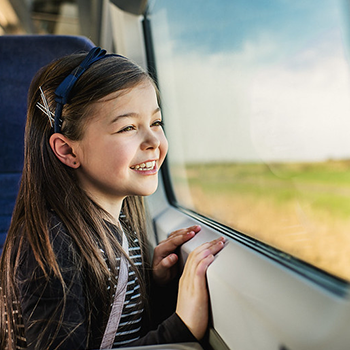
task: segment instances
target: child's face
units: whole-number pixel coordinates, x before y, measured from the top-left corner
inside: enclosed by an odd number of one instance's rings
[[[159,108],[155,90],[151,83],[146,81],[129,90],[113,93],[93,105],[93,116],[86,126],[83,139],[75,143],[75,154],[80,165],[77,171],[82,187],[103,207],[106,202],[108,207],[116,201],[120,201],[129,195],[135,195],[146,196],[151,194],[156,190],[158,183],[158,172],[167,152],[168,146],[161,124],[162,117]]]

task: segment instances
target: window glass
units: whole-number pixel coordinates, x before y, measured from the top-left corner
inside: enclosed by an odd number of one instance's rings
[[[170,143],[169,162],[171,177],[177,201],[180,205],[205,215],[344,279],[350,280],[350,83],[347,45],[350,13],[346,1],[328,0],[309,1],[299,0],[223,0],[219,1],[181,0],[164,0],[152,2],[151,17],[154,48],[166,131]]]
[[[9,34],[49,34],[72,35],[82,35],[78,17],[79,14],[77,2],[74,0],[34,0],[24,1],[0,0],[0,35]]]

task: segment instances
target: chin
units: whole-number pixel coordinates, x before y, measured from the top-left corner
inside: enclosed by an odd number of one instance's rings
[[[146,197],[151,195],[155,193],[156,189],[154,191],[150,191],[146,193],[146,192],[143,194],[140,195]]]
[[[158,184],[156,186],[147,188],[148,189],[143,189],[142,193],[137,194],[140,196],[144,196],[145,197],[153,194],[157,190]]]

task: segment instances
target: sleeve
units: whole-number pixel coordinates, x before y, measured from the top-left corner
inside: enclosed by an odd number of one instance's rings
[[[175,312],[177,299],[178,290],[178,286],[179,280],[176,278],[168,284],[161,286],[152,280],[151,281],[151,286],[149,294],[149,302],[151,313],[151,328],[156,328],[158,324],[159,324]]]
[[[164,286],[158,286],[153,280],[151,284],[150,297],[150,304],[152,323],[151,327],[155,328],[144,335],[144,336],[134,342],[131,343],[127,346],[135,346],[161,344],[193,342],[197,342],[197,339],[193,335],[179,316],[175,312],[178,288],[178,280],[177,279]]]
[[[55,237],[53,241],[53,246],[61,272],[66,289],[64,289],[60,280],[52,274],[45,276],[42,270],[37,263],[32,250],[28,248],[25,258],[19,268],[18,275],[18,287],[27,341],[27,349],[58,349],[62,350],[67,349],[86,349],[87,345],[87,332],[84,289],[83,284],[82,269],[77,266],[74,260],[74,249],[72,243],[68,240],[67,235],[59,233]]]
[[[172,315],[161,323],[156,330],[151,331],[141,338],[127,345],[130,346],[140,346],[160,344],[179,343],[193,342],[197,342],[197,340],[190,331],[177,314],[173,313]]]

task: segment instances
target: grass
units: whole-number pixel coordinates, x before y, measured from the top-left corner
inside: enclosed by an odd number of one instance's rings
[[[276,163],[267,165],[258,163],[187,164],[185,168],[173,164],[171,169],[177,198],[183,205],[272,245],[340,277],[350,280],[350,160],[312,163]]]

